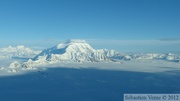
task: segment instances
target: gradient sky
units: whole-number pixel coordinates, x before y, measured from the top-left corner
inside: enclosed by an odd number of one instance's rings
[[[0,0],[0,46],[24,44],[28,46],[35,47],[48,47],[54,45],[63,40],[70,39],[85,39],[89,41],[94,47],[99,48],[111,48],[116,49],[122,51],[142,51],[151,50],[152,52],[165,51],[163,50],[172,51],[180,51],[180,0]],[[145,48],[150,45],[153,48]],[[174,48],[168,48],[172,46]],[[144,47],[141,49],[139,48]]]

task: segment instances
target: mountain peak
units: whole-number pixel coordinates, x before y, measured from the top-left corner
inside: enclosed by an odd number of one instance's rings
[[[104,51],[101,51],[93,49],[85,40],[74,39],[68,40],[63,43],[61,43],[57,45],[54,47],[47,49],[46,49],[43,51],[33,59],[37,60],[41,57],[45,57],[44,59],[52,61],[70,60],[81,61],[99,61],[108,60],[108,59],[105,54],[104,56]]]

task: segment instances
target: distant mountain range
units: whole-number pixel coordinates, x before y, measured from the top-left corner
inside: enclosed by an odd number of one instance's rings
[[[15,57],[20,58],[32,58],[41,52],[42,51],[36,51],[22,45],[20,45],[15,47],[9,46],[4,48],[0,48],[0,58],[17,58]]]
[[[180,56],[175,55],[170,53],[166,54],[156,54],[152,53],[146,54],[132,54],[128,53],[128,54],[118,52],[113,50],[109,50],[103,49],[97,50],[93,48],[84,40],[68,40],[55,46],[51,48],[45,49],[41,52],[39,51],[35,51],[31,49],[24,46],[20,46],[14,47],[10,46],[6,48],[1,48],[0,51],[0,58],[6,58],[21,57],[32,58],[22,64],[22,67],[25,68],[31,68],[34,66],[50,63],[67,62],[117,62],[124,61],[139,60],[143,61],[144,60],[163,60],[173,62],[179,62]],[[12,66],[13,64],[20,65],[16,62],[12,64],[11,63],[11,67],[15,67],[17,66]]]

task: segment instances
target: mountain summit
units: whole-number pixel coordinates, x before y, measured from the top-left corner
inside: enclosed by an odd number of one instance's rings
[[[51,48],[43,50],[40,54],[35,57],[34,60],[46,60],[52,62],[64,61],[69,60],[78,62],[87,61],[95,62],[102,61],[110,60],[106,54],[105,50],[96,50],[91,47],[85,40],[68,40],[63,43],[61,43]]]

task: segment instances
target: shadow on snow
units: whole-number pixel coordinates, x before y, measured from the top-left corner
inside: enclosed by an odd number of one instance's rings
[[[144,73],[140,72],[120,71],[101,70],[93,69],[81,69],[59,68],[50,68],[45,71],[39,71],[31,73],[24,75],[11,76],[5,77],[0,77],[0,101],[15,101],[13,100],[20,101],[74,101],[72,100],[81,101],[123,101],[123,93],[180,93],[180,81],[179,83],[180,75],[180,71],[172,71],[160,73]]]

